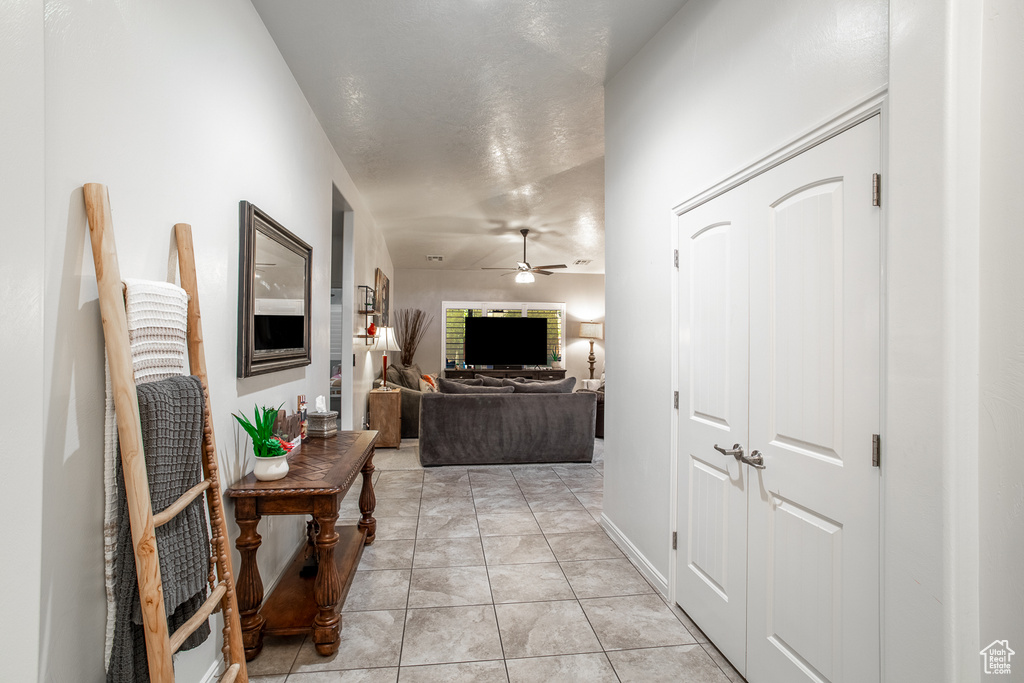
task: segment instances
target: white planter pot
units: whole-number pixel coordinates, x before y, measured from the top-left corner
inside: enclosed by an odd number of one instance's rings
[[[255,464],[253,472],[257,479],[261,481],[272,481],[280,479],[287,475],[289,469],[289,465],[287,459],[287,454],[273,457],[255,457]]]

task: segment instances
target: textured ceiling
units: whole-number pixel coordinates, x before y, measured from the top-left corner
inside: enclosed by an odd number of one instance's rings
[[[683,4],[686,0],[447,0],[403,2],[396,0],[252,0],[383,233],[396,268],[471,269],[488,266],[513,266],[521,256],[520,227],[530,227],[529,260],[532,264],[567,263],[571,272],[604,272],[604,185],[603,82],[625,64]],[[427,263],[427,254],[445,256],[443,264]],[[576,259],[591,259],[588,266],[571,266]]]

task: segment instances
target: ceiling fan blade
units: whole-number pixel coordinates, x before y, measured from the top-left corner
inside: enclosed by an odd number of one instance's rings
[[[558,269],[567,268],[566,264],[559,264],[555,265],[547,265],[533,267],[536,269]]]
[[[530,271],[536,274],[549,275],[553,274],[551,271],[541,270],[535,268]]]
[[[490,267],[483,267],[479,269],[486,270],[501,270],[516,271],[520,269],[516,268],[510,268]]]

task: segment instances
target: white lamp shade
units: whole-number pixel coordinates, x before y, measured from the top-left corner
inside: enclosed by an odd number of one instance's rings
[[[585,322],[580,323],[579,337],[586,339],[603,339],[603,323]]]
[[[397,343],[395,332],[391,327],[380,327],[377,332],[374,350],[378,351],[389,352],[396,352],[401,350]]]

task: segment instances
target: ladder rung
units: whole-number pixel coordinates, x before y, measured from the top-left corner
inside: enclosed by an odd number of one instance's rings
[[[224,582],[220,582],[196,613],[171,636],[170,640],[171,652],[175,653],[195,630],[208,619],[225,594],[227,589]]]
[[[219,683],[232,683],[235,681],[237,676],[240,671],[240,663],[235,663],[229,667],[219,681]]]
[[[211,484],[211,479],[205,479],[198,484],[190,489],[171,505],[166,508],[161,512],[154,515],[154,526],[159,527],[167,523],[183,510],[201,494],[209,488]]]

